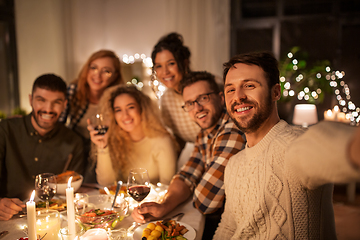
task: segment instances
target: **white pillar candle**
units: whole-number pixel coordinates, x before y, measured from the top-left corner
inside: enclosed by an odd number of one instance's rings
[[[36,231],[36,208],[34,200],[35,195],[35,191],[34,189],[31,195],[30,200],[26,203],[27,213],[28,232],[28,239],[31,240],[37,240]]]
[[[74,199],[74,190],[71,186],[72,177],[70,177],[68,183],[68,188],[66,189],[66,193],[67,211],[68,228],[68,232],[70,236],[70,239],[75,239],[76,234],[75,225],[75,218]]]

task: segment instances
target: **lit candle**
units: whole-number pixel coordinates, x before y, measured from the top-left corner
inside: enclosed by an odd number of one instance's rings
[[[35,209],[36,209],[34,200],[35,194],[35,190],[33,190],[30,199],[26,204],[27,210],[27,214],[28,232],[28,239],[31,240],[35,240],[37,239],[36,232],[36,213]]]
[[[324,112],[324,119],[330,121],[334,121],[334,118],[333,113],[331,109],[330,109]]]
[[[335,104],[333,111],[334,116],[334,120],[337,121],[338,119],[339,107],[336,105]]]
[[[337,117],[337,121],[342,122],[346,122],[346,117],[345,113],[341,112],[339,113],[338,113]]]
[[[75,239],[76,234],[75,229],[75,220],[74,201],[74,191],[72,187],[71,186],[72,177],[70,177],[68,183],[68,187],[66,190],[66,194],[67,210],[68,228],[68,232],[70,236],[70,240]]]

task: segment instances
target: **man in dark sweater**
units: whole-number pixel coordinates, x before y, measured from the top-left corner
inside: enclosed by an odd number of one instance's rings
[[[83,146],[81,138],[72,131],[58,122],[58,118],[65,107],[67,102],[66,97],[66,83],[59,77],[53,74],[46,74],[37,78],[33,84],[32,93],[29,98],[32,109],[31,113],[25,117],[8,119],[0,121],[0,220],[8,220],[15,214],[22,210],[25,206],[22,201],[30,197],[31,192],[34,188],[34,179],[37,174],[48,172],[58,174],[65,170],[74,170],[82,175],[84,167]]]

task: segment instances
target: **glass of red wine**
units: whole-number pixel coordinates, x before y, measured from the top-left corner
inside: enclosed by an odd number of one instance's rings
[[[46,202],[46,208],[48,211],[49,207],[49,200],[53,198],[55,196],[56,192],[56,184],[57,184],[55,175],[51,173],[41,173],[43,174],[38,174],[35,179],[35,185],[36,195],[42,200]]]
[[[134,200],[138,202],[138,206],[140,204],[142,200],[146,198],[150,192],[151,186],[150,187],[150,182],[147,169],[142,168],[134,168],[136,169],[131,169],[128,178],[128,193]]]
[[[95,135],[105,135],[108,130],[109,126],[109,122],[105,115],[100,113],[98,113],[90,117],[90,123],[94,130],[98,131],[97,132]],[[101,142],[101,143],[100,147],[103,148],[104,142]]]
[[[90,118],[90,122],[94,129],[98,131],[99,132],[95,135],[105,135],[109,127],[109,125],[105,116],[103,115],[105,114],[97,113]]]

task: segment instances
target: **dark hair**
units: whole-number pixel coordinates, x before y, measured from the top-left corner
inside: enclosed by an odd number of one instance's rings
[[[184,76],[186,72],[190,71],[189,68],[190,61],[189,61],[191,53],[190,52],[189,48],[183,45],[183,37],[179,34],[174,32],[164,36],[163,36],[155,46],[153,50],[151,55],[152,61],[155,65],[155,60],[157,53],[162,52],[160,51],[166,50],[170,51],[173,55],[178,66],[179,70],[183,75]]]
[[[195,83],[199,81],[204,81],[208,83],[211,89],[212,90],[217,93],[221,92],[220,91],[220,89],[217,83],[216,83],[214,75],[211,74],[211,73],[204,71],[196,71],[186,74],[184,77],[180,82],[179,87],[180,92],[182,93],[185,87],[186,87]]]
[[[32,94],[38,88],[40,88],[52,91],[58,91],[64,93],[64,94],[66,98],[67,92],[67,88],[66,84],[62,78],[56,75],[52,74],[46,74],[39,76],[35,81],[32,88]]]
[[[243,63],[249,65],[256,65],[262,68],[265,73],[265,76],[268,82],[269,88],[270,89],[275,85],[279,83],[279,75],[278,62],[274,56],[271,53],[267,52],[256,52],[252,53],[247,53],[238,55],[233,57],[227,62],[223,64],[224,68],[223,80],[225,81],[228,72],[235,64],[239,63]]]

